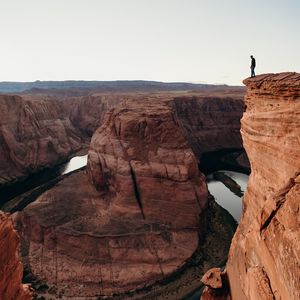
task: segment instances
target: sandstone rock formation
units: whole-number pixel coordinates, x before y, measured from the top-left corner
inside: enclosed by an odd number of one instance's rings
[[[0,277],[0,299],[5,300],[27,300],[32,299],[32,296],[28,286],[21,283],[22,281],[23,267],[20,261],[19,256],[19,239],[17,233],[12,225],[12,221],[8,215],[0,211]]]
[[[127,101],[126,105],[112,110],[106,114],[102,126],[98,128],[92,139],[89,154],[87,170],[88,175],[83,171],[72,174],[41,196],[17,216],[18,227],[22,237],[22,251],[26,265],[36,277],[58,288],[57,293],[68,297],[83,296],[111,295],[141,288],[165,277],[182,267],[195,251],[199,241],[199,237],[205,228],[205,210],[207,203],[207,189],[204,176],[199,172],[196,159],[181,131],[168,101],[153,100],[145,106],[145,101]]]
[[[300,219],[299,215],[300,195],[300,73],[282,73],[262,75],[244,81],[247,87],[245,102],[247,108],[242,119],[242,135],[245,148],[251,163],[251,173],[246,194],[243,201],[243,215],[237,231],[232,242],[227,268],[230,284],[232,299],[283,299],[295,300],[300,298]]]
[[[18,96],[10,96],[0,95],[0,108],[1,106],[0,119],[0,185],[7,183],[28,175],[46,166],[50,166],[62,159],[81,147],[83,140],[80,135],[62,109],[61,105],[55,101],[49,101],[37,100],[35,101],[25,100]]]

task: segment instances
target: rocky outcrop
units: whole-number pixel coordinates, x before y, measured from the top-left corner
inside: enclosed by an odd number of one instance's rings
[[[57,295],[90,297],[100,295],[111,295],[141,288],[164,278],[182,267],[195,251],[206,225],[204,212],[207,204],[207,189],[204,176],[199,172],[196,159],[181,131],[180,127],[173,113],[169,102],[154,99],[145,106],[145,101],[128,101],[121,107],[112,110],[106,114],[102,126],[98,128],[92,139],[89,154],[87,172],[81,171],[69,176],[25,208],[17,217],[18,228],[22,237],[22,251],[25,263],[34,275],[57,288]]]
[[[242,134],[244,146],[251,162],[251,173],[246,194],[243,201],[243,215],[237,231],[232,242],[227,268],[230,284],[232,299],[284,299],[295,300],[300,298],[300,248],[299,244],[300,230],[299,205],[300,193],[300,98],[300,73],[282,73],[262,75],[244,81],[247,87],[245,102],[247,108],[242,119]]]
[[[0,185],[5,184],[24,177],[41,169],[47,166],[51,166],[80,148],[83,142],[78,130],[75,129],[67,115],[63,112],[62,107],[59,102],[54,101],[34,100],[36,101],[25,100],[18,96],[10,96],[0,95],[0,108],[1,106],[0,119]]]
[[[0,211],[0,277],[0,299],[5,300],[27,300],[32,299],[32,294],[28,286],[22,284],[23,267],[19,257],[19,239],[17,233],[14,229],[12,225],[12,221],[8,215]]]

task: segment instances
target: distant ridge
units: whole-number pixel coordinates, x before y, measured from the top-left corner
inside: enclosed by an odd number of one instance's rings
[[[41,90],[52,89],[74,89],[72,88],[81,89],[93,89],[103,91],[128,91],[132,90],[137,91],[146,91],[157,90],[161,91],[180,90],[197,90],[206,88],[210,87],[215,88],[226,87],[227,85],[199,84],[183,82],[169,82],[171,83],[155,81],[133,80],[101,81],[96,81],[68,80],[66,81],[46,81],[24,82],[0,82],[0,92],[5,93],[17,93],[37,89]]]

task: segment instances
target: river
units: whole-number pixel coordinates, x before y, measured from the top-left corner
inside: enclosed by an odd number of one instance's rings
[[[207,176],[208,191],[214,196],[217,203],[229,212],[238,223],[241,217],[242,209],[242,197],[237,196],[227,187],[220,181],[215,180],[212,174]],[[240,186],[242,191],[245,192],[247,187],[247,184],[249,176],[245,174],[237,172],[224,170],[220,170],[217,172],[221,172],[228,176],[236,182]],[[183,299],[185,300],[199,300],[203,290],[203,287],[201,287],[191,295]]]
[[[234,218],[238,222],[239,222],[242,210],[242,198],[237,196],[231,191],[221,182],[213,179],[212,175],[207,175],[208,183],[208,188],[210,192],[214,197],[217,203],[229,212]],[[247,186],[248,178],[250,176],[240,173],[231,171],[222,170],[218,171],[221,172],[228,176],[236,182],[240,186],[242,191],[245,192]]]

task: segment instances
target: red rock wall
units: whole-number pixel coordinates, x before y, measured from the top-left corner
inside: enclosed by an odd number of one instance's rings
[[[0,105],[1,109],[0,114],[0,185],[28,175],[46,166],[50,166],[56,163],[59,159],[67,157],[71,153],[81,147],[83,141],[78,130],[75,129],[59,102],[54,101],[33,100],[25,100],[18,96],[10,96],[0,95]]]
[[[244,103],[242,98],[220,97],[179,97],[181,98],[174,98],[173,107],[183,132],[186,138],[189,142],[196,156],[200,158],[202,153],[223,149],[238,148],[242,148],[242,142],[240,132],[240,120],[242,116]]]
[[[0,300],[27,300],[32,299],[31,293],[27,285],[22,285],[23,266],[19,258],[19,239],[17,233],[14,229],[12,225],[12,221],[8,215],[0,211]]]
[[[250,160],[252,170],[247,189],[243,202],[243,215],[237,231],[232,242],[227,268],[233,300],[247,299],[256,300],[272,299],[293,300],[300,299],[300,219],[299,215],[300,207],[300,85],[300,73],[282,73],[262,75],[244,81],[247,87],[245,102],[247,109],[243,116],[241,130],[244,146]]]

